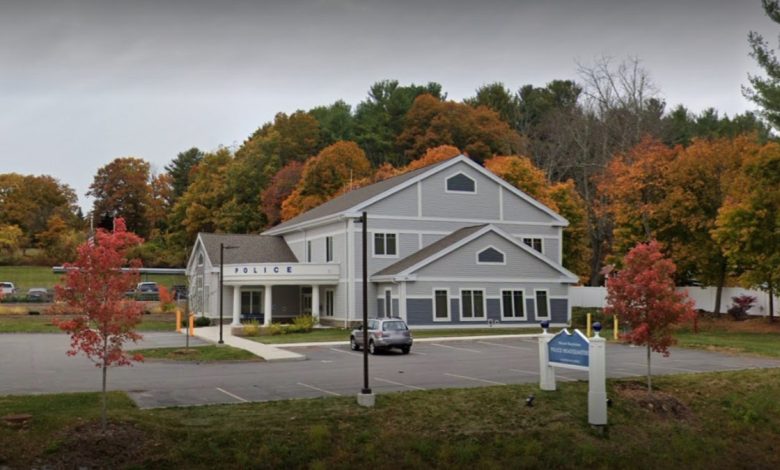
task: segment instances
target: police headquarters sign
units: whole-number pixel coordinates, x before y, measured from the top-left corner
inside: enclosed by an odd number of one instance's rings
[[[549,362],[556,366],[580,369],[586,370],[589,365],[589,341],[578,329],[571,333],[564,329],[549,340],[548,344],[549,356]]]
[[[281,273],[288,274],[293,274],[293,266],[245,266],[243,267],[234,267],[234,271],[233,274],[277,274]]]

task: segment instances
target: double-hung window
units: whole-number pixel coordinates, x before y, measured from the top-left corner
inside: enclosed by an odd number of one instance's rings
[[[450,319],[449,308],[448,289],[434,289],[434,321],[444,321]]]
[[[522,290],[502,290],[502,317],[506,319],[518,319],[525,318],[524,305],[524,298]]]
[[[333,260],[333,236],[329,236],[325,238],[326,252],[326,262],[332,262]]]
[[[374,256],[397,256],[397,236],[393,233],[374,233]]]
[[[532,238],[528,237],[530,238],[524,238],[523,241],[526,245],[541,253],[543,252],[542,238]]]
[[[461,316],[463,320],[474,319],[481,319],[485,318],[484,299],[484,290],[469,289],[465,289],[461,291]]]
[[[542,318],[549,318],[550,307],[549,302],[549,296],[547,290],[536,290],[535,293],[536,315],[537,319]]]

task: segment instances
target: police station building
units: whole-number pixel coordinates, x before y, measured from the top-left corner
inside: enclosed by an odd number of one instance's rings
[[[199,234],[188,262],[191,309],[197,314],[218,318],[220,244],[224,245],[223,310],[235,326],[247,319],[257,319],[266,324],[311,314],[323,325],[346,326],[362,319],[362,211],[368,212],[368,273],[369,317],[396,316],[415,327],[483,327],[488,324],[533,325],[544,319],[563,326],[570,318],[568,286],[577,282],[577,277],[562,266],[562,229],[569,223],[555,212],[462,155],[349,192],[258,235]]]

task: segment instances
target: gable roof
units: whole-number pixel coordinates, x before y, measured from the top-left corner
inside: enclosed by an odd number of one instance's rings
[[[560,273],[562,277],[562,282],[573,283],[578,282],[578,277],[573,273],[515,238],[503,230],[491,224],[485,224],[462,228],[424,248],[383,269],[372,275],[371,279],[375,281],[380,278],[406,277],[423,267],[473,241],[490,232],[495,233]]]
[[[219,263],[220,249],[220,243],[223,243],[226,247],[231,246],[236,248],[224,250],[223,262],[228,264],[251,263],[298,262],[297,258],[282,237],[253,234],[227,234],[199,233],[198,237],[212,265]]]
[[[561,226],[568,226],[568,221],[548,207],[513,186],[478,164],[464,154],[452,158],[360,188],[350,191],[264,232],[269,235],[284,233],[288,230],[300,225],[351,213],[356,213],[366,207],[442,170],[461,162],[465,163],[538,209],[547,214]]]

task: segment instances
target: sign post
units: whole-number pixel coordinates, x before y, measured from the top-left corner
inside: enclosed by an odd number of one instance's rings
[[[589,381],[588,404],[588,423],[595,426],[603,426],[607,424],[607,398],[606,394],[605,339],[600,336],[601,324],[597,322],[593,324],[594,338],[589,339],[578,330],[571,333],[565,329],[555,335],[548,334],[549,321],[541,322],[543,333],[539,336],[540,366],[540,386],[542,390],[552,391],[556,390],[555,367],[588,371]]]

